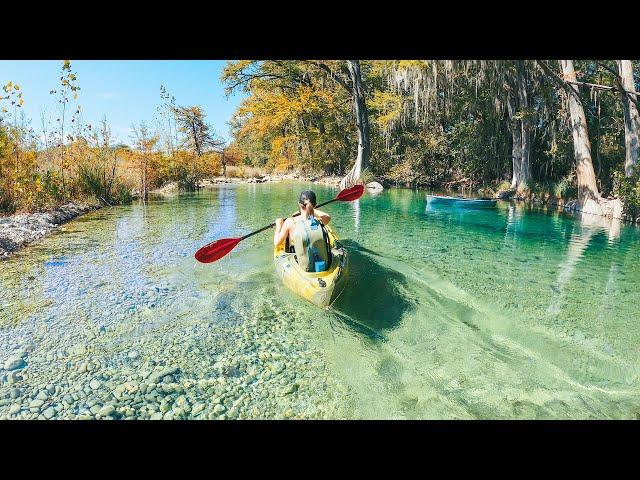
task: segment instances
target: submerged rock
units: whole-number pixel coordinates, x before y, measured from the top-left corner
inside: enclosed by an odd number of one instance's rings
[[[26,363],[22,357],[17,355],[16,355],[9,357],[4,363],[4,369],[7,370],[15,370],[23,368],[26,366]]]

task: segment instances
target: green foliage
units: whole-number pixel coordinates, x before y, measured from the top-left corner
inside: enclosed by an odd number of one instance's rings
[[[564,177],[552,185],[551,193],[557,198],[568,199],[577,198],[577,187],[575,183],[575,176],[571,174]]]
[[[640,173],[636,168],[636,172],[631,177],[627,177],[620,171],[614,172],[613,179],[613,193],[623,201],[625,213],[635,218],[640,214]]]
[[[531,169],[533,183],[526,190],[533,191],[542,185],[548,194],[563,198],[575,195],[574,180],[568,180],[575,170],[572,138],[564,95],[530,59],[518,64],[514,61],[361,61],[369,118],[372,152],[370,168],[375,177],[402,184],[421,185],[464,180],[470,184],[491,186],[512,179],[512,139],[510,125],[511,120],[526,120],[531,126]],[[353,164],[356,148],[356,134],[350,93],[334,79],[340,76],[342,67],[338,61],[299,60],[295,61],[249,61],[229,62],[222,78],[230,92],[240,88],[248,94],[233,119],[234,144],[247,164],[270,169],[322,170],[327,174],[341,174]],[[625,156],[623,118],[619,98],[615,92],[592,91],[582,87],[580,92],[585,109],[592,147],[593,162],[601,192],[606,195],[612,188],[612,173],[621,168]],[[614,61],[579,60],[575,62],[580,81],[614,86],[614,78],[607,68],[616,69]],[[506,104],[515,93],[514,79],[522,65],[527,78],[528,107],[516,110],[510,120]],[[322,63],[327,69],[315,68]]]

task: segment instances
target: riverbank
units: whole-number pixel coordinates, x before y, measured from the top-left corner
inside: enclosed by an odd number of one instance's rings
[[[6,217],[0,217],[0,260],[4,259],[21,248],[40,239],[63,224],[72,220],[79,216],[102,207],[100,203],[70,202],[42,212],[16,214]],[[285,174],[267,174],[244,178],[218,176],[202,180],[199,184],[199,188],[210,188],[222,184],[243,184],[276,183],[289,180],[310,182],[321,184],[337,186],[342,178],[329,176],[321,177],[309,176],[298,173],[289,173]],[[171,196],[179,194],[180,190],[176,182],[172,182],[149,192],[153,195],[164,196]]]
[[[6,217],[0,217],[0,259],[6,258],[11,254],[24,246],[40,239],[63,224],[83,214],[101,208],[100,204],[71,202],[46,211],[23,214],[16,214]]]
[[[491,197],[501,200],[522,202],[533,206],[550,208],[571,213],[585,213],[601,217],[618,220],[628,223],[635,224],[640,224],[640,216],[635,216],[624,212],[624,204],[620,199],[613,197],[603,198],[596,202],[582,206],[577,199],[566,199],[550,194],[541,194],[533,192],[527,195],[519,194],[511,190],[506,191],[498,191]]]
[[[277,173],[275,174],[265,174],[248,177],[217,176],[204,179],[198,182],[198,188],[210,188],[224,184],[250,184],[273,183],[279,183],[285,181],[293,181],[308,182],[325,185],[338,186],[342,177],[332,176],[312,176],[299,173]],[[150,194],[164,196],[172,196],[181,193],[177,182],[172,182],[149,192]]]

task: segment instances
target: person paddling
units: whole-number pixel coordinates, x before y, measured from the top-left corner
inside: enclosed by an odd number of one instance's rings
[[[287,239],[294,246],[297,260],[301,268],[307,271],[323,271],[326,266],[328,255],[324,231],[321,225],[327,225],[331,219],[330,215],[315,208],[316,204],[316,194],[312,191],[308,190],[301,193],[299,199],[299,206],[300,216],[294,218],[290,217],[285,220],[281,218],[276,219],[274,238],[274,245],[278,245]]]

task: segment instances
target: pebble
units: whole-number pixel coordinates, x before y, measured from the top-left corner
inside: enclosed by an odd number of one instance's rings
[[[201,412],[206,408],[206,405],[204,403],[200,402],[201,403],[196,403],[193,407],[191,412],[193,415],[197,415]]]
[[[12,388],[10,392],[10,397],[13,399],[15,399],[21,396],[22,394],[22,390],[18,388]]]
[[[23,368],[26,366],[26,363],[22,357],[18,355],[16,355],[9,357],[4,363],[4,369],[7,370],[15,370]]]
[[[56,412],[54,408],[52,407],[50,407],[46,409],[43,414],[46,419],[50,419],[54,417],[56,414]]]
[[[101,408],[97,413],[99,415],[103,417],[110,416],[114,414],[116,410],[114,406],[110,404],[108,404]]]
[[[21,409],[21,405],[19,404],[12,404],[9,410],[9,414],[17,414]]]
[[[100,388],[101,384],[102,383],[95,379],[89,383],[89,387],[94,390],[96,390]]]
[[[288,395],[294,393],[298,390],[299,386],[298,384],[292,384],[284,388],[282,394],[284,395]]]
[[[39,409],[45,403],[43,400],[35,399],[29,403],[29,408],[35,408]]]
[[[215,414],[219,414],[225,411],[226,409],[223,405],[219,404],[218,405],[217,404],[213,410],[213,411]]]
[[[152,373],[149,379],[149,382],[152,383],[156,384],[160,382],[163,378],[163,377],[175,374],[179,371],[179,367],[167,367],[158,372],[154,373]]]
[[[7,378],[7,383],[10,384],[14,384],[22,380],[23,380],[23,376],[20,375],[18,370],[15,370],[8,373]]]

